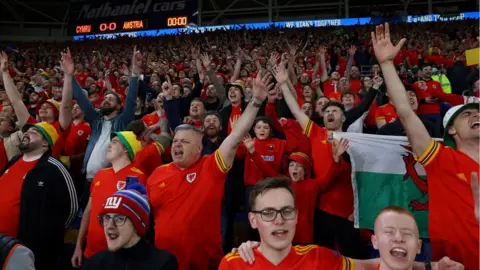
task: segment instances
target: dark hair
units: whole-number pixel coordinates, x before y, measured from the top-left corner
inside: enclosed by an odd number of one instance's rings
[[[259,116],[255,118],[253,125],[254,126],[259,122],[263,122],[268,124],[270,127],[271,129],[272,127],[272,122],[270,118],[265,116]]]
[[[217,117],[219,120],[221,125],[222,123],[222,118],[219,112],[218,111],[210,110],[211,111],[207,111],[205,114],[204,119],[208,116],[212,115]]]
[[[182,85],[178,83],[174,83],[173,85],[175,86],[175,85],[179,87],[180,88],[180,92],[183,96],[184,93],[184,90]]]
[[[296,196],[290,184],[286,178],[274,177],[272,178],[267,178],[256,183],[255,185],[250,192],[249,200],[250,210],[254,210],[256,198],[260,195],[261,195],[270,190],[275,189],[285,189],[293,196],[294,202],[296,197]]]
[[[144,122],[141,120],[136,120],[131,122],[127,125],[127,126],[125,130],[127,131],[131,131],[137,136],[142,136],[146,128]]]
[[[355,97],[355,94],[353,92],[349,91],[346,91],[342,93],[341,98],[342,100],[344,96],[349,95],[353,95],[351,96]]]
[[[116,105],[121,105],[121,99],[118,93],[114,91],[110,90],[111,91],[107,91],[104,95],[104,97],[110,94],[115,96],[116,99],[118,104]],[[98,84],[97,87],[99,90]]]
[[[202,103],[205,109],[205,105],[204,100],[203,101],[200,97],[196,97],[192,99],[190,103],[190,104],[195,101],[198,102]]]
[[[339,109],[343,112],[341,113],[345,113],[345,109],[343,105],[340,103],[335,101],[331,101],[327,103],[326,103],[323,108],[322,110],[323,112],[329,107],[336,107],[341,108]]]

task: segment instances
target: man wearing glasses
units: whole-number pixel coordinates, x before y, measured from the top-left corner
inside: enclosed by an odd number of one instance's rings
[[[276,269],[309,269],[347,270],[350,269],[367,270],[379,269],[378,264],[384,264],[383,258],[367,260],[357,260],[343,256],[337,252],[317,245],[293,246],[292,241],[295,235],[297,220],[297,209],[295,203],[295,194],[289,183],[283,178],[268,178],[257,183],[252,189],[250,199],[250,206],[252,210],[248,215],[251,226],[259,231],[261,242],[244,242],[236,252],[236,248],[224,257],[218,270],[257,269],[261,270]],[[438,263],[414,263],[410,261],[410,268],[393,268],[409,270],[424,269],[464,269],[462,265],[445,257]],[[378,249],[378,242],[376,238],[374,243]],[[398,220],[393,220],[393,224],[398,224]],[[380,268],[384,269],[393,269],[391,268]],[[403,243],[404,239],[399,241]]]
[[[121,190],[115,193],[106,199],[100,212],[98,217],[94,218],[97,227],[103,228],[108,250],[98,253],[90,258],[86,263],[84,269],[87,270],[112,270],[123,269],[148,270],[178,270],[178,265],[175,256],[166,251],[158,249],[146,241],[143,237],[147,229],[149,221],[150,207],[146,193],[145,186],[136,182],[130,182],[125,190]]]
[[[203,133],[189,125],[181,125],[176,128],[171,150],[173,162],[157,168],[147,181],[147,188],[151,201],[155,223],[155,247],[170,251],[177,257],[179,264],[179,269],[185,270],[196,269],[200,270],[217,269],[222,257],[222,245],[220,223],[220,214],[226,176],[232,165],[238,145],[251,127],[259,109],[267,96],[268,89],[274,88],[269,74],[262,78],[258,75],[253,85],[253,98],[234,127],[230,134],[213,154],[201,156]]]

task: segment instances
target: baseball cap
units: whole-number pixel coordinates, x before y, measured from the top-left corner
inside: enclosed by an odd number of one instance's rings
[[[445,145],[455,149],[456,148],[456,144],[453,138],[448,132],[448,128],[453,122],[458,115],[463,111],[467,109],[474,108],[479,108],[479,103],[466,103],[468,104],[458,105],[453,107],[448,110],[443,119],[444,135],[443,137]]]
[[[59,135],[55,127],[49,123],[45,122],[39,122],[41,123],[31,124],[28,123],[23,126],[22,131],[23,133],[27,132],[29,128],[34,127],[38,129],[48,143],[49,144],[49,148],[52,149],[54,144],[55,144],[59,137]]]

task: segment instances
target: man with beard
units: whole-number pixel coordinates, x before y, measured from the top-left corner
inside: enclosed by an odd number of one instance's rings
[[[23,128],[24,134],[19,148],[23,154],[12,159],[7,165],[0,178],[0,205],[0,232],[18,239],[27,247],[32,250],[35,256],[35,265],[37,270],[43,270],[58,269],[56,265],[58,255],[62,253],[64,234],[65,229],[75,217],[78,209],[78,204],[75,187],[69,173],[59,161],[51,157],[51,151],[59,136],[55,127],[48,123],[42,122],[35,124],[26,124]]]
[[[65,75],[65,90],[62,94],[62,101],[60,104],[56,101],[51,99],[45,100],[41,100],[37,105],[36,109],[39,120],[52,124],[56,129],[59,137],[52,151],[52,156],[56,158],[60,157],[64,143],[64,132],[69,128],[71,121],[71,108],[72,104],[71,83],[73,68],[69,69],[68,65],[68,61],[71,61],[69,50],[67,54],[63,55],[61,65]],[[31,116],[27,108],[23,102],[23,98],[16,88],[15,84],[8,73],[8,58],[6,53],[2,51],[1,62],[1,69],[3,72],[3,78],[7,94],[10,100],[16,114],[18,122],[18,126],[21,128],[27,123],[37,123],[36,119]]]
[[[107,92],[102,103],[100,112],[97,112],[85,95],[80,85],[77,80],[73,80],[73,96],[82,110],[85,114],[85,120],[91,125],[91,134],[89,142],[87,146],[83,163],[83,169],[86,174],[86,181],[82,197],[81,206],[84,207],[88,200],[91,181],[99,170],[107,167],[108,163],[105,158],[110,140],[110,133],[124,130],[128,123],[134,120],[134,113],[136,105],[137,92],[138,88],[138,80],[141,70],[140,68],[142,56],[135,46],[132,56],[132,76],[129,81],[128,92],[124,107],[122,112],[122,104],[119,95],[112,91]],[[73,63],[69,63],[69,68],[73,69]],[[68,91],[65,86],[64,92]]]

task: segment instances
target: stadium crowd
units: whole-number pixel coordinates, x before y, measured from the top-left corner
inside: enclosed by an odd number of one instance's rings
[[[86,269],[355,269],[479,269],[479,195],[478,174],[480,125],[478,65],[467,66],[465,50],[479,47],[478,21],[456,21],[418,24],[384,25],[335,28],[275,29],[240,31],[223,31],[155,38],[117,38],[113,40],[92,40],[75,43],[25,43],[8,45],[1,56],[0,117],[0,206],[0,265],[7,269],[66,269],[60,258],[73,230],[75,250],[69,257],[71,267]],[[429,204],[420,209],[414,204],[407,209],[391,205],[376,214],[374,230],[356,229],[353,221],[354,197],[348,139],[334,139],[333,134],[341,132],[407,136],[417,163],[425,168],[428,181]],[[429,211],[429,239],[421,239],[411,209]],[[379,259],[371,255],[369,244],[379,252]],[[424,258],[419,262],[413,262],[420,252]]]

